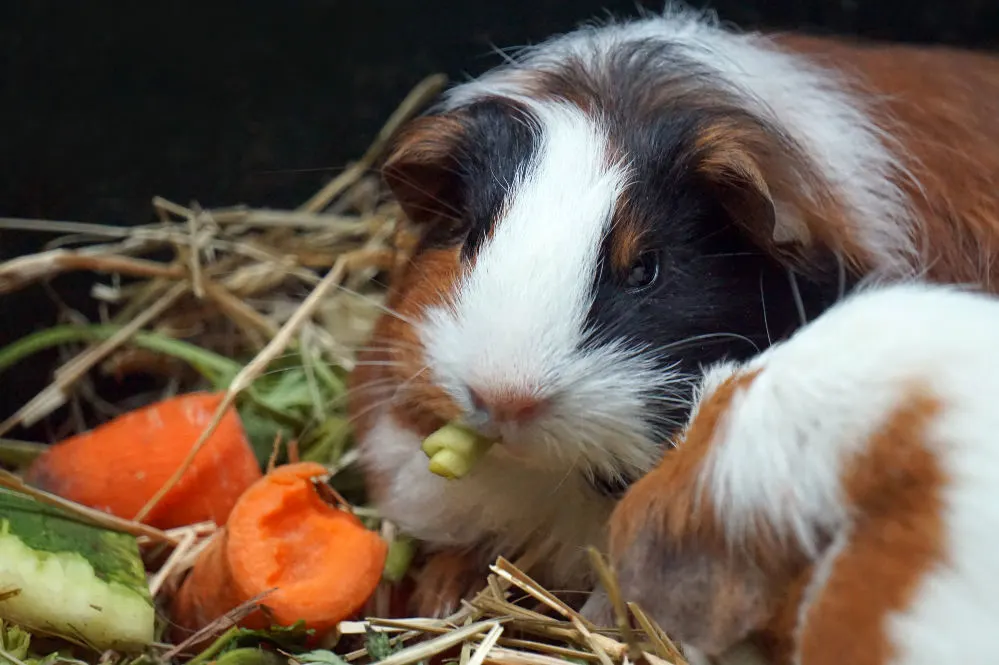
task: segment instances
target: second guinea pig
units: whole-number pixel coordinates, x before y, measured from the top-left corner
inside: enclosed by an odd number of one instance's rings
[[[994,634],[999,622],[999,576],[994,565],[999,551],[999,346],[999,298],[943,286],[911,284],[861,290],[750,362],[717,364],[705,373],[691,420],[672,451],[625,495],[610,520],[610,554],[625,600],[637,602],[670,635],[700,657],[722,656],[739,643],[759,645],[771,663],[878,665],[982,664],[995,662]],[[605,601],[597,595],[584,613],[601,624],[611,620]]]

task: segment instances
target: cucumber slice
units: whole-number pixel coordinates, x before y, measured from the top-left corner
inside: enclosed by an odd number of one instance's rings
[[[108,530],[78,521],[66,512],[15,492],[0,488],[0,617],[35,632],[48,634],[100,650],[135,651],[154,641],[155,612],[137,542],[133,536]]]

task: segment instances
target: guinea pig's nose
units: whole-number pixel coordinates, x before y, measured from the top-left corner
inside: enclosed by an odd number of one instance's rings
[[[535,418],[542,413],[546,405],[546,401],[539,396],[528,392],[508,391],[492,391],[479,388],[469,387],[469,393],[472,404],[480,418],[496,425],[503,424],[523,424]]]

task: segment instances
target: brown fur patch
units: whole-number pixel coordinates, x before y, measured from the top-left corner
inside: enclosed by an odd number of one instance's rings
[[[857,516],[846,548],[837,558],[828,579],[808,609],[799,647],[803,664],[818,665],[847,662],[858,665],[883,665],[896,655],[885,625],[889,614],[907,609],[925,572],[945,557],[942,491],[947,479],[927,440],[927,427],[942,406],[929,395],[917,392],[871,439],[868,449],[845,474],[845,490]]]
[[[760,192],[767,200],[771,200],[769,188],[756,159],[751,152],[754,143],[761,142],[758,137],[754,138],[745,128],[733,123],[717,121],[701,129],[694,147],[698,152],[703,152],[704,156],[699,166],[700,171],[714,178],[720,179],[733,178],[747,182]]]
[[[858,90],[875,95],[873,111],[880,124],[900,141],[908,168],[920,184],[907,180],[901,185],[914,198],[917,211],[922,217],[922,230],[917,240],[932,279],[948,282],[980,281],[995,293],[999,283],[999,187],[999,57],[949,48],[883,44],[860,44],[847,40],[785,35],[776,39],[778,44],[859,77]]]
[[[738,391],[746,389],[759,376],[757,371],[735,374],[702,400],[697,413],[676,449],[668,453],[656,469],[635,484],[616,508],[610,521],[610,553],[624,597],[641,605],[670,635],[715,656],[764,627],[781,605],[783,591],[798,561],[783,555],[774,539],[762,538],[759,545],[751,543],[730,548],[715,514],[715,507],[709,496],[698,493],[698,482],[707,454]]]
[[[443,304],[451,297],[459,272],[459,248],[419,250],[401,266],[391,282],[385,305],[399,315],[385,314],[378,319],[368,347],[357,354],[359,363],[349,377],[349,414],[354,423],[356,439],[361,446],[378,445],[367,436],[384,403],[391,399],[390,412],[400,424],[422,436],[428,435],[458,415],[458,408],[449,397],[420,371],[426,364],[422,345],[411,322],[422,319],[427,308]],[[455,610],[462,599],[470,596],[484,577],[474,553],[462,550],[445,550],[430,555],[416,571],[411,595],[398,602],[406,605],[400,616],[444,616]],[[377,502],[390,488],[390,479],[371,469],[365,469],[368,492]]]
[[[381,169],[386,182],[409,219],[420,224],[459,222],[457,212],[451,206],[457,181],[454,169],[457,163],[457,153],[465,134],[462,114],[456,113],[448,115],[419,117],[409,122],[394,141],[392,149]]]
[[[613,271],[620,279],[627,276],[631,268],[640,255],[644,248],[643,240],[646,233],[646,224],[629,205],[626,194],[619,203],[615,214],[613,226],[610,235],[610,264]]]
[[[707,454],[720,422],[736,393],[749,387],[759,372],[749,372],[734,375],[721,384],[710,396],[706,396],[701,403],[697,414],[681,437],[676,448],[668,452],[659,464],[631,487],[614,511],[610,523],[610,550],[613,557],[624,553],[642,530],[651,528],[660,531],[665,540],[681,540],[693,536],[721,542],[720,526],[716,523],[714,509],[709,497],[697,494],[697,481]]]
[[[415,585],[410,605],[414,616],[436,618],[442,618],[456,611],[460,606],[461,601],[469,599],[484,586],[487,570],[480,565],[474,553],[460,549],[448,549],[431,554],[415,572]]]
[[[842,193],[822,179],[810,156],[797,145],[741,113],[733,112],[704,126],[696,143],[699,158],[698,171],[716,185],[719,198],[734,220],[763,248],[773,255],[783,257],[807,271],[811,251],[819,247],[830,248],[842,254],[856,267],[870,262],[852,230]],[[777,218],[777,202],[783,206],[782,216]]]
[[[381,411],[380,406],[391,404],[391,411],[400,423],[423,436],[427,436],[458,415],[458,408],[445,392],[432,383],[423,369],[426,363],[419,336],[410,322],[421,319],[427,308],[444,303],[451,295],[459,273],[459,248],[444,250],[426,250],[418,253],[406,262],[392,282],[385,305],[399,315],[382,315],[376,322],[368,347],[357,354],[358,365],[349,377],[348,412],[355,429],[355,435],[361,446],[371,444],[367,435]],[[367,480],[371,494],[377,499],[387,489],[387,480],[369,472]]]
[[[796,651],[795,633],[798,623],[800,607],[814,571],[814,566],[808,565],[782,590],[775,610],[767,624],[750,637],[750,641],[758,647],[761,652],[772,665],[791,665]]]

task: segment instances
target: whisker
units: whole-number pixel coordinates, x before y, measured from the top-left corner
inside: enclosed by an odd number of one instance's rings
[[[767,336],[768,346],[772,346],[773,342],[768,322],[765,294],[763,286],[764,275],[761,271],[759,283],[761,302],[763,319],[765,330]]]
[[[460,221],[461,215],[461,211],[450,203],[442,199],[419,185],[419,183],[407,177],[403,177],[399,178],[406,184],[425,196],[429,200],[441,206],[456,216],[451,221]],[[439,210],[431,209],[426,209],[426,212],[439,213]],[[452,169],[450,171],[456,175],[461,175]]]
[[[338,285],[337,288],[343,292],[354,296],[372,305],[379,310],[404,322],[413,326],[418,325],[416,321],[406,316],[379,302],[373,298],[348,287],[343,285]]]
[[[394,388],[392,395],[384,400],[375,403],[363,409],[358,413],[347,420],[351,425],[359,418],[369,413],[374,410],[392,403],[396,398],[401,390],[414,380],[421,374],[429,368],[425,366],[413,375]]]
[[[424,349],[418,344],[398,340],[381,336],[368,339],[368,344],[364,346],[356,347],[356,351],[373,351],[402,349],[422,352]],[[385,342],[385,344],[371,344],[374,342]]]
[[[645,401],[674,406],[680,408],[685,408],[690,406],[690,402],[677,397],[673,397],[662,395],[648,395],[644,397]]]
[[[384,360],[386,361],[358,361],[353,364],[356,366],[370,366],[393,367],[397,367],[401,366],[405,363],[402,361]]]
[[[693,260],[702,260],[712,258],[721,258],[744,257],[756,257],[763,256],[763,252],[733,252],[731,253],[705,254],[694,258]]]
[[[346,391],[346,394],[352,396],[359,394],[363,391],[382,386],[396,383],[395,377],[388,377],[366,382],[362,384],[352,387]]]
[[[400,354],[407,353],[421,355],[423,350],[415,347],[411,348],[404,346],[366,346],[353,349],[356,356],[363,354],[373,354],[376,356],[387,359],[400,357]]]
[[[795,305],[799,315],[800,321],[802,326],[807,325],[808,321],[803,302],[802,297],[800,293],[796,275],[792,269],[788,269],[787,273],[789,280]]]
[[[554,494],[558,491],[573,474],[577,469],[579,460],[582,456],[582,453],[578,453],[571,465],[567,469],[563,476],[553,489],[551,493]]]
[[[842,300],[845,295],[846,289],[846,270],[845,263],[841,254],[836,252],[838,279],[838,295],[837,300]]]
[[[752,346],[759,352],[759,346],[749,338],[743,335],[735,333],[704,333],[706,334],[696,335],[661,347],[657,350],[666,351],[675,350],[679,348],[684,348],[689,345],[711,340],[718,341],[722,341],[727,339],[743,341]]]
[[[348,418],[347,423],[350,425],[354,425],[359,419],[377,409],[390,405],[395,399],[395,393],[385,399],[375,402]]]

